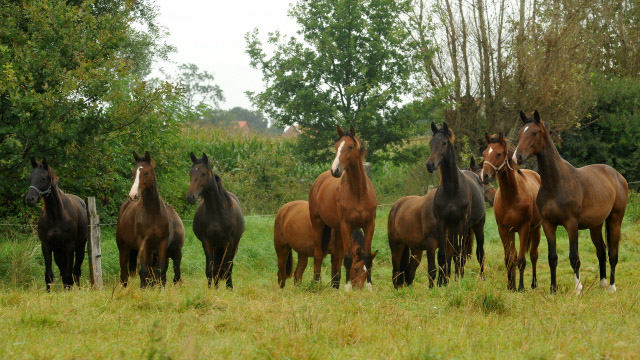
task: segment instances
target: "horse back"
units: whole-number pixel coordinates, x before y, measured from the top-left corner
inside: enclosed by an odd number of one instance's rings
[[[286,244],[300,254],[307,256],[313,256],[314,248],[312,233],[312,227],[310,219],[308,201],[297,200],[287,203],[281,207],[276,216],[274,231],[274,241],[279,241],[282,245]]]
[[[628,184],[625,178],[617,171],[609,165],[601,164],[593,164],[576,169],[580,175],[579,179],[582,186],[582,206],[583,214],[586,209],[586,217],[593,217],[597,214],[604,219],[613,211],[623,211],[626,207],[628,195]]]

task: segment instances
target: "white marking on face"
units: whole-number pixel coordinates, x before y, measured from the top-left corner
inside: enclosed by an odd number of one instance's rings
[[[363,265],[363,269],[365,273],[367,272],[367,268],[366,265]]]
[[[518,148],[517,146],[513,154],[512,159],[513,161],[517,163],[517,156]]]
[[[600,286],[604,288],[606,288],[610,285],[609,284],[606,278],[604,278],[600,280]]]
[[[480,174],[480,178],[481,182],[483,182],[484,185],[484,169],[482,169]]]
[[[334,172],[336,171],[339,165],[340,161],[339,158],[340,160],[341,151],[346,141],[341,141],[343,142],[339,145],[336,156],[333,162],[331,167],[331,171]]]
[[[491,154],[493,151],[492,147],[491,149],[490,147],[489,150],[488,154]]]
[[[525,128],[523,132],[523,134],[526,133],[529,128],[529,126],[525,127]]]
[[[138,194],[139,180],[140,174],[140,170],[144,167],[140,166],[137,170],[135,179],[129,194],[129,198],[132,200],[135,200],[135,198]]]
[[[346,283],[344,288],[346,292],[348,292],[352,290],[352,286],[350,282],[347,283],[347,285]]]

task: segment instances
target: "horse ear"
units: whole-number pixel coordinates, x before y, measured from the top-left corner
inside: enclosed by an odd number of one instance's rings
[[[203,151],[202,157],[203,155],[202,159],[204,163],[208,164],[209,162],[209,160],[205,153]]]
[[[470,170],[474,171],[473,170],[473,168],[476,166],[474,157],[472,156],[470,160]]]
[[[447,124],[445,123],[447,122],[443,122],[443,126],[442,128],[445,133],[445,134],[450,135],[450,132]]]
[[[30,159],[31,165],[34,167],[32,168],[37,168],[38,166],[38,165],[34,157],[31,157]]]
[[[520,113],[520,117],[523,123],[525,123],[527,120],[527,118],[524,112],[521,109]]]
[[[361,257],[363,253],[363,251],[361,247],[358,247],[356,251],[356,255],[357,257]]]
[[[377,257],[378,251],[379,250],[376,250],[372,255],[372,260],[375,259],[376,255]]]
[[[341,137],[344,135],[344,130],[339,126],[341,125],[337,125],[337,132],[340,138]]]
[[[353,125],[350,125],[350,127],[349,131],[352,136],[356,136],[356,131]]]
[[[196,157],[192,151],[190,154],[190,157],[192,161],[195,164],[196,163],[198,159]]]
[[[45,170],[46,169],[48,168],[48,164],[46,159],[47,158],[43,157],[42,162],[42,166]]]
[[[136,151],[133,151],[133,155],[134,159],[136,162],[140,162],[141,159],[140,158]]]
[[[433,121],[431,124],[431,129],[434,135],[436,134],[438,130],[436,125]]]
[[[502,133],[500,131],[498,135],[498,137],[499,135],[498,140],[502,145],[504,142],[504,138]]]
[[[534,110],[534,119],[537,124],[541,123],[540,122],[540,116],[537,110]]]
[[[150,163],[152,162],[151,160],[151,156],[148,151],[145,151],[145,155],[144,160]]]
[[[487,144],[491,143],[490,142],[490,138],[489,134],[485,132],[485,139]]]

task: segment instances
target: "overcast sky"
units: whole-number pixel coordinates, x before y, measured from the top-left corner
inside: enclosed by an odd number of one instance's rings
[[[158,23],[167,28],[170,34],[167,41],[177,48],[177,52],[171,55],[171,60],[177,64],[192,63],[214,75],[216,84],[220,86],[227,100],[220,105],[224,110],[239,106],[250,109],[251,105],[244,92],[263,90],[261,71],[250,67],[249,58],[245,51],[245,43],[244,34],[258,27],[260,36],[264,43],[268,32],[278,30],[285,35],[294,35],[298,27],[293,19],[287,17],[290,1],[286,0],[184,0],[180,1],[170,0],[156,0],[159,10]],[[169,64],[158,64],[170,72],[176,66]]]

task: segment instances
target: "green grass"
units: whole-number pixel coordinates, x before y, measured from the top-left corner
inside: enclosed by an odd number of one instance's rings
[[[477,278],[478,266],[475,258],[468,262],[465,278],[445,288],[427,289],[426,265],[420,267],[413,287],[397,290],[392,288],[390,255],[386,235],[386,223],[389,206],[379,209],[373,248],[380,250],[373,268],[374,291],[337,291],[328,287],[329,267],[325,259],[322,285],[312,284],[312,269],[308,268],[302,284],[296,287],[290,280],[283,291],[276,285],[276,262],[272,242],[273,217],[247,217],[247,229],[241,242],[234,270],[234,291],[207,289],[204,273],[204,258],[200,243],[194,236],[187,221],[187,238],[183,260],[183,285],[141,290],[135,278],[129,288],[123,289],[117,284],[118,268],[113,226],[103,226],[103,266],[106,284],[103,291],[89,289],[86,266],[82,276],[83,286],[70,292],[62,291],[59,276],[52,294],[45,293],[44,268],[37,238],[33,230],[19,233],[4,229],[0,237],[0,358],[317,358],[388,358],[411,359],[452,358],[640,358],[640,281],[640,240],[636,216],[624,221],[620,260],[617,269],[617,294],[600,289],[594,248],[586,232],[580,233],[581,274],[585,288],[581,296],[574,295],[572,271],[568,259],[568,243],[564,232],[559,233],[558,294],[550,296],[546,240],[542,240],[538,265],[539,289],[518,293],[507,291],[502,249],[491,210],[487,212],[486,237],[486,279]],[[525,284],[531,282],[531,265],[528,259]]]

